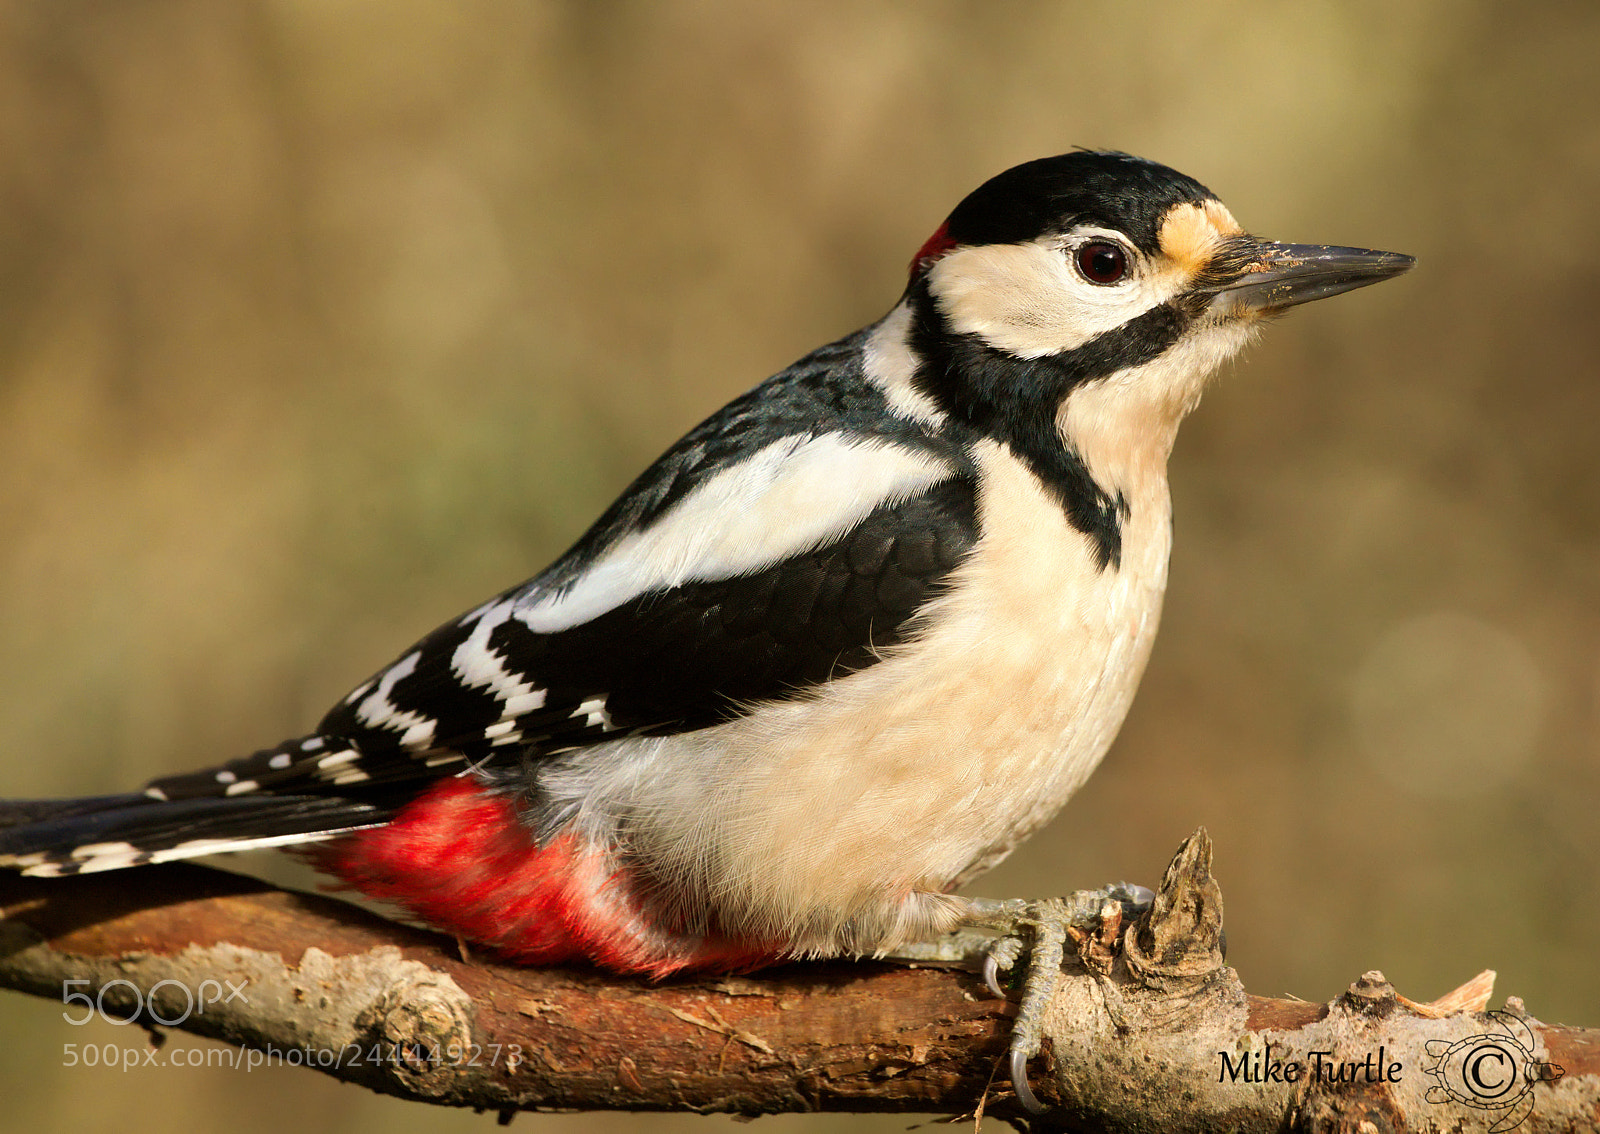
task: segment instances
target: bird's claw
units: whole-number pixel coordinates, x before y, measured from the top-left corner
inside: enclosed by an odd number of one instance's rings
[[[984,954],[982,970],[986,985],[994,996],[1000,999],[1006,999],[1007,995],[999,980],[999,971],[1004,970],[1009,971],[1020,958],[1025,944],[1021,937],[1014,934],[1008,934],[994,939]]]
[[[1121,926],[1147,909],[1154,896],[1147,888],[1121,883],[1096,891],[1080,891],[1066,897],[1036,901],[974,899],[971,923],[1002,931],[987,949],[982,969],[987,986],[997,997],[1006,997],[997,974],[1014,968],[1027,952],[1021,999],[1010,1042],[1010,1068],[1013,1087],[1020,1104],[1032,1114],[1045,1111],[1028,1083],[1027,1063],[1042,1047],[1044,1014],[1059,981],[1067,940],[1071,940],[1080,959],[1093,971],[1107,972]]]

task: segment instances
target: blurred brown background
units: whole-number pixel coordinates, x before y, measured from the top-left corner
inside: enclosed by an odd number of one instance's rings
[[[1221,381],[1183,433],[1174,462],[1177,544],[1165,628],[1139,702],[1110,759],[1059,821],[980,885],[987,894],[1043,894],[1123,877],[1152,882],[1181,837],[1203,822],[1215,837],[1234,963],[1252,991],[1326,1000],[1370,967],[1425,1000],[1487,967],[1540,1018],[1600,1026],[1600,473],[1597,303],[1600,299],[1600,7],[1567,3],[841,3],[76,3],[7,4],[0,17],[0,790],[14,796],[109,792],[305,730],[335,698],[426,630],[546,564],[645,462],[721,401],[894,303],[909,256],[965,191],[1009,164],[1083,144],[1137,151],[1196,175],[1264,236],[1397,249],[1421,258],[1408,278],[1293,312]],[[64,1043],[142,1044],[134,1029],[68,1027],[57,1004],[0,995],[0,1104],[9,1127],[42,1131],[487,1130],[492,1119],[411,1107],[300,1071],[62,1068]],[[722,1119],[520,1116],[519,1130],[724,1129]],[[906,1118],[765,1119],[762,1130],[903,1130]]]

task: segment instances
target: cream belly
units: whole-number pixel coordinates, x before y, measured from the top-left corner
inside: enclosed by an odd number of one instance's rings
[[[541,779],[554,798],[572,800],[588,837],[614,848],[676,920],[751,938],[786,940],[799,953],[874,952],[946,931],[959,920],[965,905],[947,890],[995,864],[1063,805],[1105,754],[1128,709],[1156,633],[1170,544],[1170,507],[1163,475],[1129,497],[1119,566],[1098,567],[1093,541],[1070,526],[1059,505],[1009,450],[984,442],[981,511],[985,542],[923,625],[930,627],[871,667],[792,701],[767,706],[737,721],[693,734],[618,743],[605,760],[596,749]]]

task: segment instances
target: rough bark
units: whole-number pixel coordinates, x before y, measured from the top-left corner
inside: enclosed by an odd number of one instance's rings
[[[1432,1006],[1408,1002],[1372,972],[1328,1004],[1250,997],[1221,958],[1221,895],[1209,874],[1210,846],[1201,832],[1181,849],[1147,918],[1080,938],[1044,1024],[1054,1058],[1034,1061],[1035,1087],[1053,1110],[1025,1120],[1001,1071],[1013,1006],[992,997],[972,972],[866,963],[796,964],[751,976],[640,982],[579,969],[518,969],[467,954],[454,941],[386,921],[339,901],[284,890],[190,864],[48,881],[0,874],[0,985],[66,1001],[67,1010],[134,1019],[158,1039],[165,1025],[240,1045],[237,1059],[302,1064],[401,1098],[506,1112],[535,1108],[723,1111],[749,1115],[812,1110],[971,1113],[977,1110],[1044,1129],[1281,1130],[1564,1130],[1600,1128],[1600,1031],[1541,1025],[1512,1000],[1502,1013],[1484,1013],[1490,982],[1481,978]]]

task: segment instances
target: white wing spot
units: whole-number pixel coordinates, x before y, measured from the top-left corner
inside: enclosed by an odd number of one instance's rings
[[[128,854],[106,854],[83,860],[81,863],[59,865],[56,874],[91,873],[118,869],[145,864],[150,861],[149,854],[136,851]]]
[[[126,855],[138,853],[138,849],[132,844],[125,841],[87,844],[74,848],[71,853],[71,857],[75,859],[87,859],[107,855]]]
[[[258,782],[254,780],[243,780],[235,783],[231,783],[226,789],[225,795],[230,796],[252,792],[259,788]]]
[[[425,748],[431,745],[437,729],[437,721],[430,718],[424,718],[411,725],[401,737],[400,742],[403,746],[411,748]]]
[[[218,783],[225,784],[232,784],[236,781],[237,777],[234,772],[227,770],[221,770],[215,773],[215,779]]]
[[[547,693],[545,689],[535,689],[531,691],[510,696],[505,702],[503,710],[508,716],[519,716],[543,707],[546,701]]]
[[[391,693],[395,684],[413,673],[420,659],[420,652],[414,650],[384,672],[376,686],[357,706],[356,715],[360,721],[370,727],[396,731],[431,723],[430,719],[412,711],[400,709],[391,699]]]
[[[536,687],[532,680],[507,668],[507,659],[489,644],[493,632],[512,617],[516,600],[507,600],[484,608],[470,635],[457,648],[451,658],[452,673],[467,686],[486,688],[501,702],[501,711],[504,716],[517,716],[542,706],[546,695],[544,690]]]
[[[268,762],[268,766],[273,769],[277,769],[281,770],[290,766],[292,759],[287,753],[279,753],[272,756]]]
[[[45,863],[40,865],[30,866],[21,872],[26,875],[37,877],[58,877],[75,872],[59,863]]]
[[[569,715],[570,719],[584,718],[586,727],[593,728],[598,727],[605,731],[611,731],[615,727],[606,709],[606,697],[598,697],[584,701]]]
[[[14,867],[22,869],[24,873],[33,874],[36,868],[46,864],[46,855],[42,852],[36,852],[27,854],[13,855],[0,855],[0,866]]]

